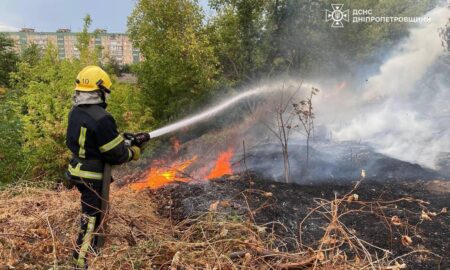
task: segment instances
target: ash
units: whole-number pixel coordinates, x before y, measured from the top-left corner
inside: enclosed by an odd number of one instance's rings
[[[158,190],[148,190],[148,195],[159,204],[157,214],[169,218],[174,224],[197,217],[211,210],[211,206],[226,219],[241,219],[248,222],[253,222],[277,235],[276,242],[279,250],[294,252],[300,249],[299,245],[300,231],[302,245],[312,246],[321,239],[329,221],[318,212],[308,215],[320,200],[332,200],[351,191],[359,197],[360,201],[346,204],[343,211],[349,213],[342,217],[342,223],[359,238],[392,253],[394,257],[406,254],[412,250],[425,249],[442,257],[437,257],[428,253],[424,254],[416,253],[404,258],[409,269],[446,269],[450,267],[449,255],[450,251],[450,216],[443,211],[450,205],[450,180],[419,180],[381,179],[384,181],[363,180],[357,189],[353,190],[355,181],[324,181],[306,184],[288,184],[270,181],[255,174],[243,173],[204,183],[178,183],[166,186]],[[406,233],[412,235],[413,242],[412,246],[402,245],[401,238]],[[392,225],[390,221],[393,216],[399,217],[406,225],[400,227]],[[431,219],[426,221],[420,216],[423,212],[430,213]]]
[[[450,161],[450,156],[442,155],[441,159],[442,169],[438,171],[423,167],[417,164],[404,161],[387,156],[375,151],[375,149],[369,145],[364,143],[352,141],[334,142],[322,140],[316,143],[310,149],[310,157],[309,164],[306,164],[306,146],[300,141],[295,141],[289,144],[289,149],[290,169],[291,181],[297,183],[315,183],[325,181],[355,181],[359,179],[363,170],[367,178],[376,181],[394,180],[398,179],[403,180],[412,180],[423,179],[428,180],[446,177],[450,176],[448,173],[448,164]],[[246,164],[246,168],[263,176],[267,179],[278,181],[284,181],[283,170],[283,158],[280,152],[280,146],[273,143],[261,144],[247,151],[245,158],[242,152],[235,157],[236,171],[245,167],[244,160]]]

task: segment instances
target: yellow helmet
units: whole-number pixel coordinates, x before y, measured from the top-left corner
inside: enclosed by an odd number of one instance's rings
[[[76,81],[76,85],[75,90],[88,92],[89,91],[95,91],[101,89],[109,92],[112,85],[111,80],[109,76],[104,70],[97,66],[87,66],[81,70],[77,76]]]

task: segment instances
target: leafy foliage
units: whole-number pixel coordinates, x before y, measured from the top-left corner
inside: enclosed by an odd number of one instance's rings
[[[102,65],[110,73],[119,76],[122,71],[131,71],[138,75],[138,85],[121,82],[113,75],[113,91],[109,101],[109,111],[114,115],[121,130],[135,131],[148,130],[157,123],[163,123],[192,111],[220,89],[249,83],[256,79],[280,74],[295,75],[347,73],[364,64],[376,62],[384,48],[390,47],[407,34],[407,24],[383,23],[348,23],[341,29],[332,28],[323,18],[325,9],[330,9],[332,0],[209,0],[210,7],[216,12],[208,21],[196,0],[139,0],[128,20],[129,32],[134,46],[139,48],[145,60],[139,64],[121,69],[115,60],[107,57],[100,63],[101,47],[93,47],[89,40],[97,34],[88,32],[92,19],[88,14],[84,19],[83,30],[78,35],[77,47],[80,52],[80,59],[58,60],[56,48],[51,44],[44,52],[32,44],[23,51],[20,57],[13,51],[13,41],[0,34],[0,159],[0,182],[15,178],[27,167],[33,175],[59,179],[66,165],[69,153],[64,144],[68,113],[71,107],[74,79],[79,71],[85,66],[91,64]],[[374,15],[391,16],[419,16],[433,7],[438,0],[363,0],[359,1],[341,0],[347,9],[373,9]],[[314,115],[305,115],[307,103],[297,105],[299,120],[305,119],[307,128]],[[448,27],[440,31],[445,46],[448,39]]]
[[[118,82],[114,84],[112,94],[108,101],[108,110],[115,118],[117,125],[124,130],[134,132],[150,130],[149,129],[155,124],[151,108],[145,105],[142,101],[143,94],[140,88],[134,85]]]
[[[31,44],[25,48],[22,52],[21,57],[21,62],[24,62],[32,66],[36,65],[40,59],[42,55],[43,52],[41,50],[36,44]]]
[[[65,144],[65,140],[67,124],[67,116],[71,108],[74,85],[74,80],[81,69],[88,64],[94,64],[99,65],[97,49],[91,50],[88,45],[89,41],[81,36],[78,41],[79,47],[84,50],[80,52],[80,59],[60,60],[56,49],[51,43],[37,61],[25,58],[19,63],[17,72],[12,74],[13,87],[20,90],[19,102],[15,105],[22,127],[21,131],[15,134],[15,138],[21,138],[22,145],[21,154],[26,160],[31,169],[31,176],[49,179],[61,179],[69,158],[70,154]],[[112,113],[117,116],[119,127],[128,130],[138,130],[151,124],[152,119],[150,110],[142,107],[139,102],[140,89],[119,83],[112,89],[111,108]],[[89,20],[85,20],[83,33],[87,33],[87,27],[89,27]],[[16,147],[16,151],[20,151],[20,147]]]
[[[210,5],[218,14],[209,22],[209,29],[216,53],[219,58],[222,69],[222,75],[235,83],[278,73],[307,74],[346,72],[363,63],[376,62],[383,48],[390,47],[407,34],[408,23],[347,23],[343,29],[331,28],[329,22],[324,21],[324,10],[331,8],[332,0],[286,0],[266,1],[244,0],[210,0]],[[414,0],[387,1],[373,0],[365,0],[357,1],[345,0],[340,2],[347,8],[354,9],[370,9],[378,16],[419,16],[433,7],[437,1],[433,0],[418,1]]]
[[[77,42],[76,47],[80,53],[80,61],[85,65],[94,64],[99,65],[100,63],[101,47],[95,46],[91,51],[90,42],[91,38],[97,37],[98,33],[97,32],[89,33],[88,30],[92,22],[92,19],[88,13],[83,20],[84,22],[83,28],[81,32],[77,36]]]
[[[12,181],[20,177],[25,167],[26,163],[22,154],[21,147],[22,139],[20,135],[22,130],[22,126],[19,118],[16,112],[18,92],[10,90],[8,91],[0,87],[0,184],[3,183]]]
[[[145,59],[139,69],[139,79],[145,94],[145,103],[153,108],[155,117],[163,121],[184,112],[191,110],[205,98],[214,86],[215,78],[217,71],[217,62],[213,49],[206,35],[202,22],[203,16],[199,7],[193,0],[176,0],[172,1],[158,0],[139,0],[128,22],[131,39],[135,46],[139,47]]]
[[[6,36],[2,33],[0,33],[0,87],[5,87],[9,85],[9,73],[15,71],[15,66],[18,59],[18,55],[13,51],[14,45],[14,41]]]
[[[107,55],[105,56],[103,61],[106,63],[103,65],[103,69],[109,74],[112,75],[121,76],[122,70],[117,60],[109,55]]]
[[[211,33],[211,38],[214,45],[215,51],[219,58],[222,66],[222,75],[235,83],[244,80],[254,79],[264,66],[268,52],[268,48],[265,43],[265,38],[266,30],[264,29],[267,24],[266,13],[267,15],[267,7],[270,1],[264,0],[210,0],[210,6],[219,14],[212,19],[209,25],[209,30]]]
[[[49,174],[50,178],[56,176],[57,172],[61,172],[69,157],[68,153],[65,146],[65,135],[67,124],[67,115],[71,107],[71,98],[73,90],[73,81],[82,66],[80,61],[76,61],[58,60],[56,48],[49,46],[45,52],[44,56],[35,66],[28,69],[19,69],[19,72],[23,72],[22,77],[17,81],[25,86],[22,93],[20,100],[23,110],[21,117],[24,127],[23,133],[24,143],[23,150],[29,161],[33,170],[33,175],[37,176]]]

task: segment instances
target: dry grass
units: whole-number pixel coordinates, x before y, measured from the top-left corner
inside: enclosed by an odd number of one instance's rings
[[[75,189],[71,190],[64,189],[56,190],[21,186],[5,189],[0,192],[0,265],[0,269],[40,269],[47,267],[69,268],[75,237],[79,226],[80,212],[79,194]],[[148,197],[141,193],[135,193],[127,188],[113,190],[112,199],[112,208],[110,216],[109,228],[110,234],[103,255],[96,257],[92,256],[91,263],[95,269],[119,269],[129,261],[129,253],[133,251],[133,247],[140,241],[150,241],[152,237],[156,239],[159,237],[164,238],[167,232],[167,223],[154,215],[153,204]],[[140,233],[145,231],[145,237]]]
[[[356,191],[361,182],[360,180],[352,190],[343,196],[337,197],[333,200],[315,199],[315,201],[318,206],[310,211],[308,215],[299,223],[299,245],[301,250],[306,249],[313,250],[315,256],[315,260],[309,269],[391,269],[398,270],[407,268],[407,264],[403,260],[407,257],[419,253],[430,255],[442,260],[441,256],[424,248],[414,248],[411,246],[412,242],[411,235],[417,236],[416,231],[416,225],[411,224],[406,220],[400,220],[397,216],[387,217],[385,213],[397,208],[396,204],[402,202],[414,203],[418,205],[423,209],[427,209],[428,202],[410,197],[404,197],[389,201],[382,200],[368,201],[361,201]],[[372,244],[358,237],[358,232],[346,226],[342,220],[357,215],[368,215],[366,214],[374,215],[385,223],[385,228],[390,232],[391,238],[394,233],[401,233],[401,243],[405,246],[410,248],[410,251],[400,256],[394,257],[390,251]],[[329,222],[324,229],[323,237],[317,241],[313,247],[302,245],[302,227],[304,222],[314,214],[317,214],[325,218]],[[430,212],[427,210],[422,210],[422,214]]]
[[[297,240],[298,250],[290,253],[278,251],[275,242],[279,237],[266,226],[258,226],[251,220],[252,212],[249,208],[249,219],[245,221],[242,217],[225,215],[217,211],[218,204],[211,205],[210,211],[195,219],[186,220],[177,225],[173,225],[155,214],[155,204],[146,192],[136,193],[126,187],[112,190],[112,208],[109,217],[109,237],[101,255],[90,254],[89,262],[92,269],[299,269],[401,269],[405,267],[401,257],[393,258],[387,250],[377,247],[358,238],[356,232],[348,228],[341,221],[344,216],[364,211],[383,213],[382,209],[390,206],[393,202],[360,202],[354,191],[333,200],[317,199],[317,206],[300,222]],[[79,210],[79,195],[77,191],[64,189],[54,190],[21,186],[0,191],[0,261],[1,269],[40,269],[44,268],[69,269],[71,253],[80,215]],[[302,224],[313,215],[321,215],[329,221],[324,230],[323,236],[310,246],[303,245],[301,236]],[[394,226],[402,226],[408,230],[408,224],[395,225],[399,222],[394,218]],[[348,204],[353,204],[359,206],[349,211]],[[384,217],[387,223],[391,223],[392,217]],[[429,252],[425,250],[413,250],[411,252]]]

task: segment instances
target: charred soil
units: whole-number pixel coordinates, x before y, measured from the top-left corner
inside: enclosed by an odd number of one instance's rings
[[[178,183],[147,192],[158,204],[157,212],[177,224],[188,219],[194,219],[208,211],[216,211],[225,214],[228,218],[241,219],[252,222],[275,235],[274,244],[276,250],[287,252],[298,252],[305,249],[317,250],[335,241],[335,246],[341,244],[340,249],[348,256],[355,256],[355,252],[351,251],[348,243],[339,242],[339,233],[329,226],[334,223],[326,213],[339,206],[340,210],[336,210],[339,222],[351,236],[366,244],[369,252],[380,258],[387,254],[390,259],[399,258],[407,269],[449,269],[450,240],[450,217],[447,210],[450,205],[450,181],[446,180],[404,180],[375,181],[366,179],[357,184],[353,182],[326,182],[299,185],[267,181],[254,175],[243,174],[226,177],[205,183]],[[337,198],[343,198],[335,204]]]
[[[450,219],[446,210],[449,204],[450,181],[394,181],[378,182],[363,180],[355,190],[355,182],[324,182],[306,185],[296,185],[266,181],[255,176],[245,174],[226,177],[212,181],[197,183],[178,183],[158,189],[135,192],[127,186],[112,189],[107,242],[101,254],[89,253],[89,269],[213,269],[348,269],[448,269],[450,248],[448,240]],[[70,269],[72,252],[80,218],[79,193],[75,190],[44,188],[31,188],[25,185],[12,187],[0,191],[0,269]]]

